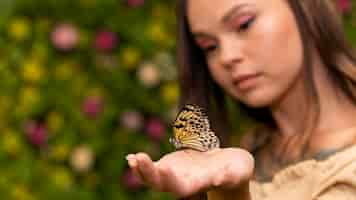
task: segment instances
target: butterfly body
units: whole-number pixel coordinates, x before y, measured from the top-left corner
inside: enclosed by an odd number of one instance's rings
[[[193,105],[189,104],[185,106],[178,114],[173,124],[173,129],[174,137],[170,138],[170,142],[177,148],[175,149],[187,148],[194,149],[200,151],[207,151],[220,146],[220,142],[219,139],[211,129],[209,121],[207,116],[204,112],[200,107]]]

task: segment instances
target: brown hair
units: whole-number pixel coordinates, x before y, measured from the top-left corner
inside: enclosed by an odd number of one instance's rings
[[[343,31],[342,20],[333,0],[287,0],[288,3],[295,17],[302,41],[304,52],[304,62],[307,78],[306,84],[311,97],[315,106],[313,107],[318,113],[319,109],[319,101],[313,78],[311,67],[307,67],[313,64],[312,55],[314,48],[319,55],[322,63],[327,67],[327,71],[331,74],[334,81],[351,100],[356,104],[356,56],[348,44]],[[212,125],[219,136],[223,138],[223,143],[227,145],[227,136],[228,130],[226,104],[226,97],[223,91],[212,79],[209,73],[203,52],[199,48],[194,41],[188,23],[186,14],[187,0],[179,0],[177,6],[177,28],[178,32],[177,39],[177,54],[178,64],[180,68],[180,79],[181,95],[180,104],[192,103],[197,104],[207,109],[212,120]],[[241,103],[238,103],[240,109],[257,122],[269,127],[275,128],[275,123],[270,113],[267,108],[251,108]],[[308,138],[308,134],[305,134],[304,139],[302,143],[305,144]],[[318,116],[314,116],[313,120],[318,120]]]

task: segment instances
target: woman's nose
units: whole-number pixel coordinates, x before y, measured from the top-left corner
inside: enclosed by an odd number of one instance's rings
[[[222,65],[229,68],[234,65],[241,62],[243,60],[243,56],[241,46],[238,42],[231,41],[227,41],[223,43],[222,42],[221,46],[219,58]]]

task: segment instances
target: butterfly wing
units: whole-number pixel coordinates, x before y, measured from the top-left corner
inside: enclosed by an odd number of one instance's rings
[[[201,151],[206,151],[215,148],[219,147],[220,143],[218,138],[211,129],[209,121],[207,116],[201,108],[197,106],[191,105],[186,105],[177,116],[177,117],[173,125],[174,135],[174,143],[177,149],[182,148],[190,148],[195,149]]]
[[[202,149],[202,145],[199,141],[200,136],[198,132],[191,130],[191,128],[188,124],[190,123],[192,117],[192,113],[188,110],[183,109],[178,115],[173,125],[173,129],[174,135],[173,143],[177,149],[184,148],[193,148],[202,151],[205,149]]]

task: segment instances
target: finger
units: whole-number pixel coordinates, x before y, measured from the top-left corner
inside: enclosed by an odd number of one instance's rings
[[[126,156],[126,158],[130,167],[130,168],[135,176],[141,181],[139,182],[143,182],[143,179],[139,172],[138,167],[136,156],[134,154],[130,154]]]
[[[126,160],[127,160],[130,167],[131,168],[137,167],[137,160],[135,155],[134,154],[130,154],[126,156]]]
[[[159,173],[158,174],[157,168],[156,168],[154,163],[148,155],[144,153],[137,153],[136,156],[138,167],[138,172],[142,177],[143,181],[147,184],[155,188],[161,188]]]

